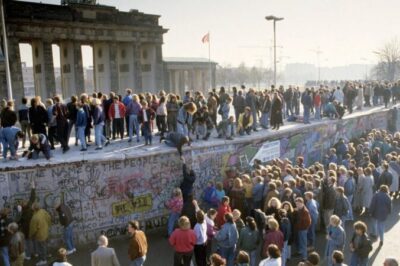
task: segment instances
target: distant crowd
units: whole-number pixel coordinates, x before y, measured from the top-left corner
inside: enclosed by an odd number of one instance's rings
[[[341,87],[329,87],[321,84],[319,88],[306,88],[302,91],[297,87],[293,86],[256,90],[243,86],[239,89],[233,86],[231,96],[222,86],[218,92],[214,89],[205,96],[200,92],[187,92],[181,96],[161,91],[157,94],[145,93],[136,94],[129,88],[123,97],[112,92],[107,95],[100,92],[89,95],[85,93],[79,96],[72,95],[68,103],[64,103],[60,95],[47,99],[43,102],[40,96],[33,97],[28,104],[28,99],[24,98],[17,102],[3,100],[0,105],[0,142],[3,147],[3,157],[6,162],[9,151],[11,160],[18,160],[17,152],[19,140],[22,140],[23,155],[30,159],[37,159],[42,152],[46,160],[50,158],[58,142],[64,154],[70,149],[69,142],[72,130],[75,130],[75,146],[79,143],[82,152],[86,151],[94,139],[95,149],[100,150],[105,146],[109,145],[112,140],[128,138],[128,142],[140,142],[144,140],[145,145],[152,145],[153,134],[160,135],[167,145],[180,147],[185,144],[190,144],[195,139],[208,140],[215,131],[218,138],[232,139],[237,136],[250,135],[252,131],[271,128],[278,131],[284,120],[302,122],[308,124],[312,118],[317,121],[325,117],[332,119],[341,119],[346,111],[352,113],[354,109],[360,110],[364,107],[383,105],[388,106],[391,101],[395,105],[400,96],[400,82],[391,84],[383,82],[362,83],[348,81]],[[27,138],[30,145],[26,146]]]

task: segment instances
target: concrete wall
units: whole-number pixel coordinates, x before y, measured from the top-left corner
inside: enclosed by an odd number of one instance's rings
[[[138,219],[149,229],[165,226],[167,213],[164,207],[164,203],[170,196],[172,189],[180,184],[182,178],[181,165],[177,152],[168,149],[152,155],[138,157],[128,157],[123,160],[118,160],[79,162],[16,170],[4,169],[0,174],[0,207],[7,206],[15,206],[20,200],[28,198],[30,182],[33,178],[37,184],[37,194],[42,205],[52,213],[55,218],[55,225],[51,230],[53,241],[58,242],[62,231],[52,208],[54,201],[58,198],[62,198],[71,208],[76,221],[75,237],[80,244],[94,241],[101,232],[111,237],[126,233],[126,223],[131,219]],[[225,175],[225,171],[240,166],[240,158],[246,158],[249,162],[268,143],[274,143],[275,151],[277,147],[279,156],[293,159],[299,155],[303,155],[308,164],[321,159],[331,145],[340,138],[348,139],[355,137],[372,128],[387,128],[388,111],[384,111],[376,113],[338,121],[328,121],[302,128],[282,130],[259,138],[238,138],[230,142],[219,142],[219,145],[186,150],[184,155],[187,161],[195,171],[197,175],[195,186],[196,196],[199,198],[209,179],[222,180]]]

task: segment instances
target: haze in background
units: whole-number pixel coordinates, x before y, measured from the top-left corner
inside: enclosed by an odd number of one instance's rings
[[[207,45],[201,43],[201,37],[210,30],[211,36],[211,57],[221,65],[237,65],[242,62],[249,66],[271,66],[272,23],[266,21],[264,17],[271,14],[284,17],[284,21],[278,22],[277,27],[278,44],[284,48],[278,48],[278,59],[284,64],[297,62],[317,64],[317,57],[315,52],[318,48],[323,52],[320,56],[320,65],[330,67],[351,64],[368,64],[377,62],[376,57],[372,52],[380,47],[386,42],[398,34],[400,0],[386,0],[382,1],[372,0],[283,0],[217,0],[117,0],[99,0],[100,4],[115,6],[120,10],[125,11],[132,9],[137,9],[142,12],[161,15],[160,24],[170,31],[164,35],[163,53],[165,57],[171,56],[182,57],[208,57]],[[87,67],[91,62],[91,56],[84,52],[84,63]],[[59,4],[60,0],[42,0],[37,2]],[[24,48],[22,52],[22,58],[27,58],[26,54],[31,52]],[[59,59],[55,57],[55,65],[59,64]]]

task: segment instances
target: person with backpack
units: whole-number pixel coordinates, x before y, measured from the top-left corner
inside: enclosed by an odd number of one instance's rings
[[[354,231],[350,244],[351,258],[350,266],[367,266],[369,253],[372,251],[372,243],[367,233],[367,226],[363,221],[358,221],[353,225]]]

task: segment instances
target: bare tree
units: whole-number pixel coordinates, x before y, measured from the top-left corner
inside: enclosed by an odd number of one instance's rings
[[[390,81],[394,81],[399,73],[400,67],[400,38],[394,38],[385,44],[382,48],[375,52],[379,59],[377,66],[375,66],[374,73],[379,79],[385,79]]]

